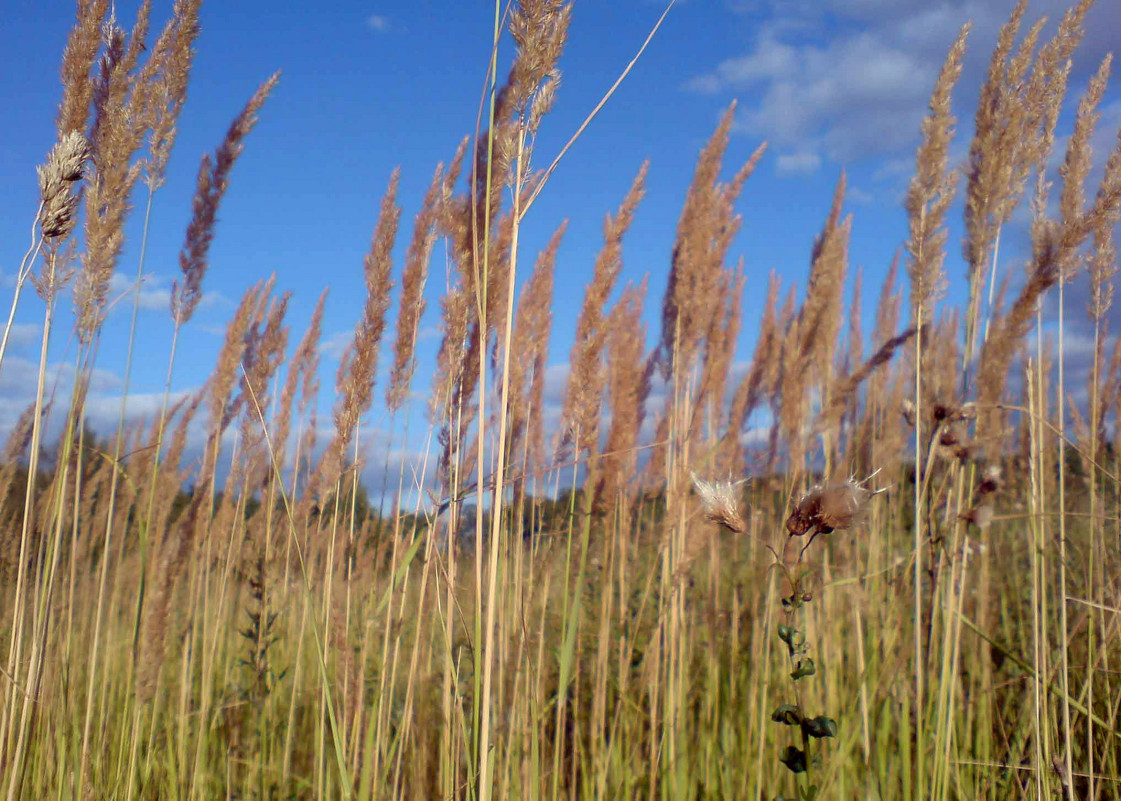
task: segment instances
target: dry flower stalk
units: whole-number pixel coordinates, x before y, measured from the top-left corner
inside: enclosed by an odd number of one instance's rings
[[[691,371],[698,351],[710,328],[710,304],[722,279],[727,250],[743,223],[733,207],[748,179],[761,159],[766,145],[760,145],[728,183],[719,182],[719,176],[734,120],[735,103],[725,111],[713,135],[700,154],[678,225],[667,288],[663,302],[661,344],[662,373],[667,379],[671,374],[686,375]]]
[[[417,216],[402,275],[402,293],[396,325],[396,337],[393,350],[394,358],[386,394],[386,406],[392,412],[397,411],[403,404],[408,393],[415,368],[414,352],[420,323],[426,304],[423,293],[427,281],[430,256],[436,237],[435,227],[441,202],[444,182],[443,165],[439,164],[436,169]]]
[[[602,353],[607,334],[603,309],[622,268],[622,240],[633,219],[635,211],[644,194],[648,164],[644,163],[615,215],[607,215],[604,224],[604,244],[596,260],[592,280],[587,286],[577,324],[575,338],[570,357],[570,370],[563,403],[561,431],[565,441],[572,443],[576,454],[596,448],[603,386]]]
[[[533,271],[522,292],[518,304],[512,331],[512,352],[519,355],[509,380],[509,392],[510,442],[515,444],[522,438],[528,463],[538,468],[544,457],[544,435],[542,415],[547,352],[552,319],[552,306],[556,256],[567,226],[567,219],[555,231],[545,249],[539,254]]]
[[[930,102],[930,113],[922,122],[923,139],[916,156],[916,172],[908,189],[905,205],[909,218],[910,232],[906,247],[909,256],[908,269],[911,285],[912,324],[918,325],[931,320],[934,304],[942,292],[945,281],[943,270],[947,233],[944,226],[945,217],[955,191],[957,174],[948,168],[949,148],[953,136],[955,119],[951,111],[951,94],[961,72],[966,39],[970,26],[966,25],[962,29],[949,52],[938,77]]]
[[[179,255],[179,265],[183,276],[172,284],[171,311],[176,326],[181,326],[191,318],[201,299],[201,284],[207,268],[210,247],[213,240],[218,208],[228,186],[229,176],[233,166],[244,147],[244,139],[256,124],[259,111],[279,80],[279,71],[261,85],[230,126],[213,159],[208,155],[203,155],[198,174],[191,221],[188,226],[185,245]]]
[[[323,494],[332,488],[342,473],[345,451],[351,442],[360,420],[372,404],[379,346],[384,331],[391,287],[392,250],[398,230],[401,210],[397,203],[399,171],[394,170],[382,202],[370,249],[364,260],[364,271],[367,293],[362,318],[356,328],[347,357],[340,361],[339,375],[341,392],[334,409],[335,435],[324,453],[309,490],[322,500]]]
[[[90,148],[84,135],[78,131],[72,131],[63,136],[50,152],[44,165],[37,167],[37,171],[42,206],[39,215],[39,223],[43,239],[62,240],[69,236],[75,223],[74,217],[80,198],[76,185],[82,179],[85,165],[90,156]]]
[[[640,285],[628,287],[608,319],[607,361],[608,365],[607,386],[611,420],[607,431],[600,483],[595,490],[599,505],[613,502],[616,496],[626,485],[629,476],[633,475],[637,460],[635,450],[645,415],[645,406],[650,387],[652,362],[645,360],[646,329],[640,320],[647,287],[645,279]]]

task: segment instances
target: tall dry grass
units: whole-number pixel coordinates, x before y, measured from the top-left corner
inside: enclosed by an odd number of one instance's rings
[[[1121,798],[1118,694],[1121,347],[1107,324],[1117,266],[1113,234],[1121,214],[1121,139],[1093,188],[1091,148],[1110,74],[1108,58],[1089,82],[1065,139],[1060,116],[1089,1],[1071,8],[1048,40],[1021,0],[1000,33],[980,93],[966,165],[954,166],[954,104],[969,28],[952,43],[933,90],[905,206],[909,221],[865,336],[859,272],[850,277],[845,175],[809,253],[804,291],[772,274],[760,320],[744,320],[741,297],[761,280],[730,259],[742,221],[735,208],[765,150],[741,154],[729,108],[700,152],[676,232],[654,348],[642,319],[652,280],[620,287],[626,231],[642,209],[647,163],[604,224],[604,245],[586,275],[559,427],[546,418],[545,383],[556,284],[574,279],[557,268],[567,221],[560,221],[530,270],[521,264],[523,219],[601,103],[543,171],[533,148],[555,100],[572,8],[556,0],[525,0],[495,11],[493,49],[476,130],[433,175],[416,215],[395,295],[399,172],[391,174],[363,267],[367,300],[338,373],[330,439],[318,442],[319,350],[326,294],[289,357],[288,295],[264,278],[239,300],[208,383],[190,396],[172,396],[177,345],[201,299],[221,201],[277,76],[265,81],[201,165],[168,320],[172,336],[161,411],[134,424],[127,408],[138,293],[135,297],[118,429],[92,432],[84,414],[108,301],[138,183],[146,189],[136,293],[144,276],[148,221],[171,154],[200,28],[197,2],[181,0],[150,47],[146,3],[129,33],[118,27],[107,3],[82,0],[64,52],[57,140],[38,172],[41,198],[0,351],[0,369],[24,283],[32,281],[45,319],[34,399],[10,433],[0,465],[0,629],[8,643],[0,685],[0,775],[6,797],[113,798],[617,798]],[[384,398],[395,445],[417,440],[407,423],[414,385],[429,385],[425,458],[386,477],[377,510],[361,484],[378,364],[393,305],[398,308]],[[1093,349],[1084,402],[1067,382],[1065,283],[1088,270]],[[442,335],[434,376],[415,376],[430,259],[443,241],[452,279],[439,307]],[[71,279],[79,346],[70,388],[47,388],[48,354]],[[964,197],[965,305],[946,305],[949,215]],[[1000,255],[1017,208],[1027,205],[1029,257],[1021,274]],[[754,354],[739,362],[741,329],[756,329]],[[52,450],[43,439],[52,414],[64,433]],[[514,44],[503,76],[504,25]]]

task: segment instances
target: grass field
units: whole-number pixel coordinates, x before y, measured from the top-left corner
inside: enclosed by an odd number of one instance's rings
[[[202,164],[167,324],[174,332],[162,415],[95,433],[83,415],[127,220],[158,202],[199,35],[198,0],[176,0],[169,25],[148,37],[146,10],[130,32],[108,23],[108,0],[82,0],[63,55],[57,141],[38,173],[42,204],[12,302],[42,309],[43,339],[36,399],[10,434],[0,467],[0,792],[8,799],[342,798],[1121,799],[1121,462],[1118,457],[1121,345],[1106,325],[1118,263],[1112,238],[1121,214],[1121,142],[1093,186],[1090,146],[1110,67],[1107,59],[1083,96],[1067,99],[1067,79],[1089,2],[1074,6],[1046,37],[1021,1],[1002,30],[980,96],[965,165],[950,163],[956,121],[950,111],[969,29],[950,48],[931,97],[905,202],[909,225],[870,326],[847,300],[849,226],[842,174],[798,293],[771,275],[763,319],[741,319],[745,275],[728,257],[741,223],[735,208],[765,150],[729,165],[730,108],[701,152],[680,216],[665,295],[620,282],[622,242],[644,198],[646,166],[608,217],[578,317],[560,428],[545,427],[543,395],[557,252],[565,226],[538,255],[519,249],[520,226],[554,170],[531,147],[554,102],[571,8],[555,0],[519,0],[494,15],[514,41],[493,62],[476,132],[437,170],[411,230],[402,233],[397,172],[390,177],[364,268],[366,302],[337,376],[330,437],[316,437],[323,299],[308,330],[289,334],[286,296],[265,280],[239,300],[209,381],[201,392],[173,403],[171,380],[202,291],[218,212],[235,164],[278,78],[265,81]],[[359,435],[378,391],[393,418],[409,404],[415,377],[430,385],[426,460],[392,479],[385,503],[366,500]],[[435,375],[413,375],[431,254],[446,246],[455,281],[439,306],[442,338]],[[1088,386],[1067,384],[1064,315],[1089,315],[1095,338]],[[69,333],[71,292],[77,305],[75,381],[46,403],[49,339]],[[964,196],[965,305],[945,302],[948,211]],[[1092,286],[1090,308],[1066,308],[1063,285],[1085,270]],[[1027,230],[1027,264],[1001,263],[1000,240]],[[661,302],[661,330],[647,334],[643,306]],[[1063,102],[1078,104],[1072,131],[1057,132]],[[754,354],[735,354],[742,330],[756,330]],[[45,441],[49,416],[65,422],[58,444]],[[193,430],[206,431],[200,459],[188,457]],[[374,388],[379,358],[392,365],[387,386]],[[403,265],[390,256],[399,237],[410,237]],[[746,421],[763,417],[764,436],[747,438]],[[1058,306],[1058,322],[1043,324],[1043,299]]]

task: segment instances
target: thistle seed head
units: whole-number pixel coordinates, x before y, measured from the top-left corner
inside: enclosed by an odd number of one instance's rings
[[[746,480],[735,482],[708,482],[697,477],[695,473],[691,473],[692,483],[704,509],[705,518],[739,535],[747,531],[747,524],[738,509],[737,496],[737,487]]]
[[[791,536],[802,536],[813,530],[827,534],[835,530],[850,528],[863,517],[870,499],[876,494],[851,478],[849,481],[815,486],[801,498],[786,521],[787,530]]]

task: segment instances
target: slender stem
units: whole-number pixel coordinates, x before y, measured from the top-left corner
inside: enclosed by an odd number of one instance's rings
[[[143,230],[137,267],[136,281],[133,291],[133,303],[117,430],[114,447],[109,493],[106,529],[98,580],[98,591],[94,617],[94,629],[91,647],[86,706],[84,716],[79,775],[79,786],[84,788],[88,769],[89,747],[89,737],[92,721],[94,690],[100,655],[101,632],[107,575],[112,538],[124,440],[124,431],[128,400],[142,277],[146,251],[154,191],[149,188],[145,212]]]
[[[36,234],[38,219],[43,207],[41,201],[32,226],[31,245],[21,261],[16,280],[13,299],[7,322],[0,343],[0,366],[2,366],[3,359],[6,352],[10,334],[13,327],[15,315],[22,287],[29,274],[34,263],[43,245],[43,238]]]

